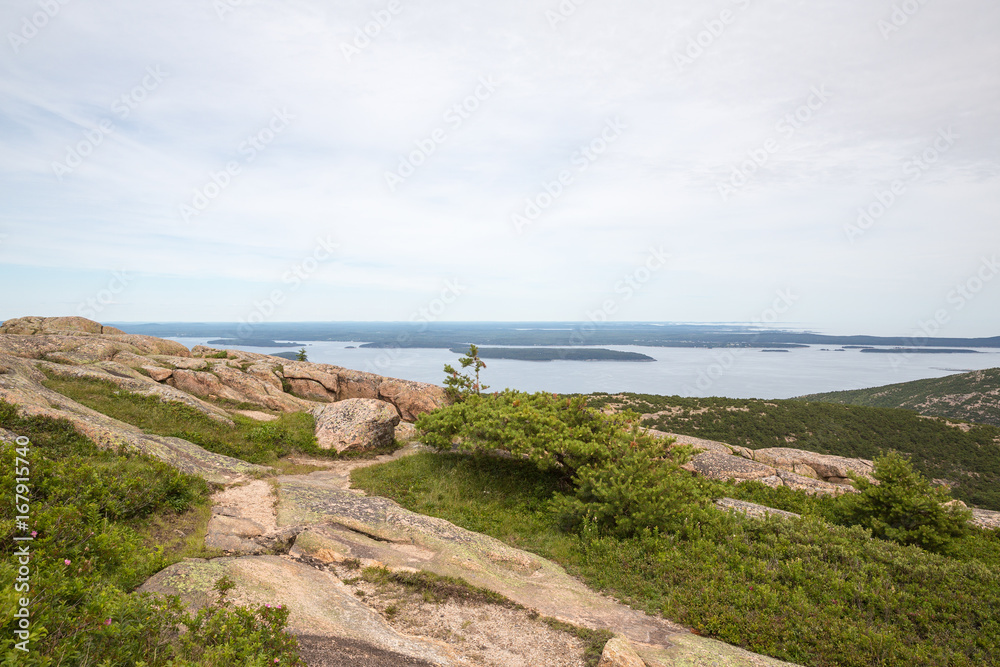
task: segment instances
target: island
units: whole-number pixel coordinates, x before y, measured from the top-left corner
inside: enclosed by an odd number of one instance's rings
[[[293,342],[277,342],[274,340],[262,338],[223,338],[208,341],[208,345],[238,346],[259,347],[303,347],[303,343]]]
[[[492,348],[479,348],[478,357],[485,359],[504,359],[530,361],[546,361],[561,360],[584,361],[612,361],[651,362],[657,360],[647,355],[634,352],[589,348],[549,348],[545,347],[531,348],[514,348],[494,347]],[[468,348],[449,348],[452,352],[460,354],[467,354]]]
[[[860,352],[865,353],[907,354],[915,353],[928,354],[959,354],[980,353],[976,350],[948,348],[904,348],[900,347],[888,348],[875,348],[865,347],[860,349]]]

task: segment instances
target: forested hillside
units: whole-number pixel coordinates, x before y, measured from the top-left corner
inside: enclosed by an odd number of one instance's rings
[[[1000,367],[935,378],[857,390],[815,394],[801,397],[802,400],[817,401],[876,407],[906,408],[927,415],[1000,426]]]
[[[668,397],[642,394],[594,394],[588,401],[592,407],[630,408],[644,415],[643,425],[659,430],[726,442],[751,448],[788,447],[848,457],[872,459],[882,451],[895,450],[911,456],[915,468],[931,479],[945,481],[953,487],[953,495],[969,504],[987,509],[1000,510],[1000,428],[989,425],[974,425],[924,418],[907,410],[792,400],[770,400]]]

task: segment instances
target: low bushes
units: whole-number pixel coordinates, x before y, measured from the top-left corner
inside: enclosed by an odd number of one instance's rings
[[[148,523],[206,502],[209,490],[206,482],[144,455],[100,450],[64,420],[20,417],[15,406],[0,401],[0,425],[30,440],[27,450],[8,443],[0,445],[0,478],[8,499],[0,505],[0,593],[5,613],[1,626],[0,663],[7,665],[142,665],[147,667],[234,664],[299,664],[293,638],[283,632],[287,617],[267,609],[243,609],[220,603],[192,617],[185,612],[176,598],[162,599],[130,593],[147,578],[172,562],[162,548],[150,549],[143,545],[142,527]],[[29,599],[30,638],[27,653],[16,647],[19,619],[13,616],[21,598]],[[20,526],[13,500],[18,477],[27,478],[28,520]],[[30,555],[24,572],[17,550],[27,547]],[[33,536],[31,541],[15,541],[14,536]]]

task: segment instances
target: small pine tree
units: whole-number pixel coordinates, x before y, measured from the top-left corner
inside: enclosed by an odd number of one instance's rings
[[[472,366],[474,370],[474,377],[465,374],[461,374],[449,364],[444,365],[446,376],[444,383],[446,393],[452,401],[462,401],[466,397],[473,394],[480,395],[482,390],[490,388],[480,384],[480,370],[486,368],[486,364],[478,357],[478,347],[472,343],[466,356],[459,358],[462,369]]]
[[[307,354],[305,348],[300,348],[296,355],[296,360],[304,362],[304,361],[308,361]]]
[[[917,545],[929,551],[945,554],[950,552],[955,540],[967,534],[971,512],[957,504],[945,505],[951,500],[949,491],[943,487],[935,487],[922,475],[914,470],[909,460],[894,450],[875,459],[873,476],[878,484],[856,477],[855,484],[860,493],[842,496],[841,520],[848,525],[861,525],[871,529],[873,536],[907,545]]]

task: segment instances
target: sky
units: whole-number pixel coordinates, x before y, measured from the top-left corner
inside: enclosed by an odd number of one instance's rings
[[[0,11],[0,317],[80,315],[107,322],[190,321],[607,321],[749,322],[843,334],[1000,336],[1000,5],[993,0],[719,0],[507,0],[487,3],[451,0],[175,0],[165,3],[112,0],[5,0]]]

